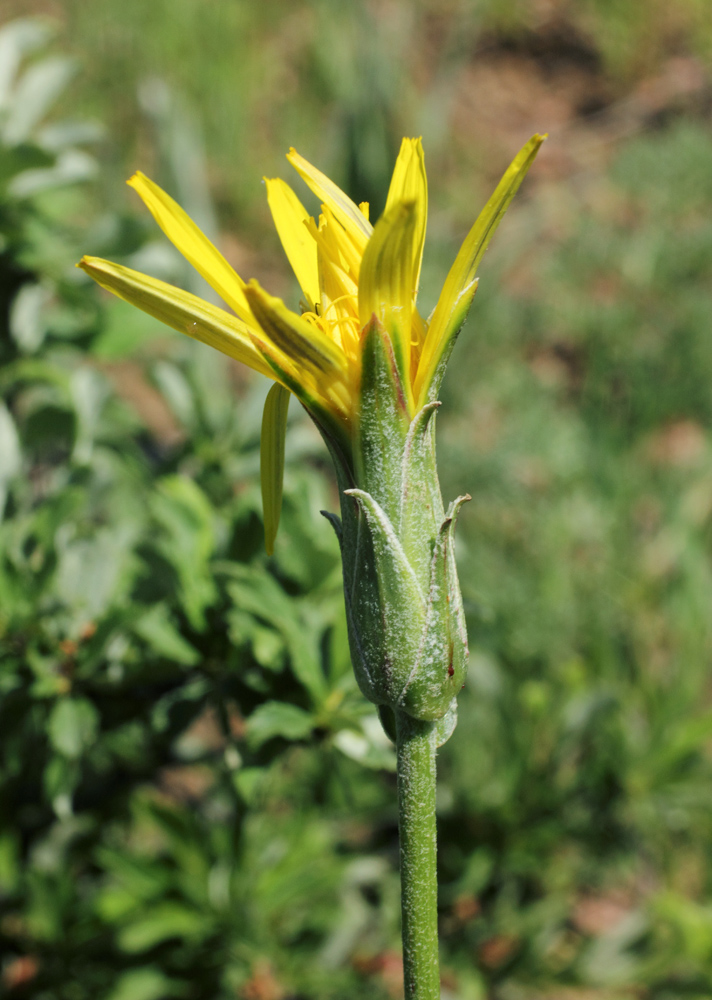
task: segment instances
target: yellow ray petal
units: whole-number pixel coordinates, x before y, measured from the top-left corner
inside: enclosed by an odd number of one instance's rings
[[[546,136],[534,135],[519,152],[510,165],[464,241],[446,279],[428,329],[415,382],[415,393],[418,407],[424,405],[433,386],[438,391],[440,373],[466,316],[477,286],[476,271],[490,240],[535,158],[540,147]]]
[[[216,248],[181,207],[156,184],[139,171],[126,181],[139,195],[164,233],[180,252],[236,313],[249,324],[252,320],[244,293],[244,282]]]
[[[367,245],[361,265],[359,284],[359,322],[363,329],[374,314],[390,334],[398,367],[410,403],[412,399],[410,382],[413,258],[413,243],[416,231],[417,206],[414,201],[396,202],[379,220]]]
[[[324,205],[323,212],[320,216],[318,227],[312,218],[308,224],[312,236],[317,244],[319,258],[329,259],[334,265],[347,272],[354,281],[358,281],[359,273],[361,264],[362,252],[356,248],[341,224],[336,219],[328,206]]]
[[[263,415],[260,444],[260,467],[266,554],[272,556],[280,518],[282,502],[286,431],[290,392],[278,383],[274,383],[266,398]]]
[[[348,364],[353,376],[352,381],[357,382],[360,369],[360,330],[358,314],[358,287],[349,274],[336,264],[333,259],[323,253],[320,245],[319,256],[320,295],[321,296],[320,315],[328,327],[334,341],[339,344],[346,354]]]
[[[252,311],[267,339],[298,367],[313,376],[319,386],[325,389],[333,383],[346,380],[346,360],[342,350],[318,328],[288,309],[280,299],[265,292],[253,279],[244,289]]]
[[[317,255],[320,289],[322,300],[320,314],[324,315],[327,306],[322,297],[326,294],[331,299],[345,294],[353,296],[355,309],[357,310],[356,298],[358,290],[358,282],[361,260],[343,229],[327,207],[320,217],[319,226],[310,218],[308,225],[317,247]],[[339,288],[335,292],[331,276],[339,275]]]
[[[339,384],[325,396],[316,385],[314,379],[303,371],[296,372],[290,360],[270,342],[265,338],[259,341],[255,335],[256,346],[273,372],[272,377],[288,388],[305,407],[320,429],[328,438],[331,446],[336,447],[339,454],[348,455],[350,448],[350,437],[352,429],[352,417],[353,401],[350,396],[345,395],[343,385]]]
[[[416,205],[416,218],[413,245],[413,294],[415,299],[418,289],[426,231],[428,199],[424,157],[421,138],[413,139],[404,138],[393,172],[384,212],[388,212],[398,201],[414,201]]]
[[[254,331],[238,318],[186,291],[128,268],[94,257],[85,256],[78,265],[102,287],[176,330],[204,343],[274,379],[273,371],[260,355],[253,344]]]
[[[293,271],[312,311],[319,300],[319,284],[316,243],[307,226],[308,214],[292,189],[281,179],[265,179],[269,207],[281,242]]]
[[[329,207],[342,225],[358,249],[362,252],[373,231],[373,227],[358,206],[332,181],[297,153],[295,149],[290,149],[287,158],[317,197]]]

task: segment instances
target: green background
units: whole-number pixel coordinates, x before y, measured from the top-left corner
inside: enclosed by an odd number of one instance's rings
[[[328,462],[317,435],[293,402],[288,439],[284,513],[273,560],[264,555],[258,477],[260,415],[268,383],[100,294],[73,265],[82,253],[101,254],[204,292],[122,182],[137,168],[157,179],[216,239],[234,266],[295,305],[299,297],[270,222],[261,176],[291,177],[283,155],[291,144],[378,214],[402,135],[423,135],[431,196],[420,310],[429,313],[456,249],[509,159],[535,130],[551,135],[481,267],[481,286],[446,379],[437,438],[445,499],[471,492],[460,520],[458,561],[470,632],[471,663],[457,730],[439,756],[439,870],[444,1000],[701,1000],[712,996],[712,613],[712,17],[707,0],[630,0],[335,3],[227,0],[4,2],[0,40],[0,979],[0,996],[45,1000],[310,1000],[400,996],[397,834],[392,750],[352,678],[346,642],[336,543],[319,510],[339,505]]]

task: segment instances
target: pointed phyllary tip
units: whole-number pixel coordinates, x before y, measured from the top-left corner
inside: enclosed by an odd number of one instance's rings
[[[321,510],[320,514],[328,520],[333,527],[340,545],[341,545],[343,538],[341,519],[337,515],[325,510]]]

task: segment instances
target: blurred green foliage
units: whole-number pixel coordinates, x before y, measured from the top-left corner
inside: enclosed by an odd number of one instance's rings
[[[712,136],[707,125],[682,122],[624,145],[609,174],[589,192],[589,204],[564,204],[557,249],[543,255],[531,253],[547,223],[532,205],[519,221],[530,236],[497,248],[500,281],[517,291],[505,297],[491,280],[483,289],[471,324],[480,334],[460,344],[450,383],[450,407],[460,409],[440,454],[450,492],[470,483],[474,498],[463,527],[463,587],[473,640],[472,707],[462,710],[458,736],[446,755],[453,796],[445,829],[472,829],[478,885],[486,900],[481,927],[518,937],[512,956],[533,964],[541,977],[573,971],[599,985],[640,982],[656,997],[707,996],[711,981],[708,914],[711,825],[709,668],[712,651],[712,454],[709,436],[712,399],[712,342],[709,319],[712,260]],[[453,878],[468,867],[467,851],[449,844],[442,857]],[[584,893],[598,900],[602,923],[587,944]],[[621,906],[620,924],[604,912],[606,895]]]
[[[355,687],[348,658],[335,541],[317,511],[337,506],[325,456],[293,404],[288,440],[284,515],[274,559],[264,556],[258,478],[259,418],[267,386],[250,382],[225,359],[163,331],[119,302],[101,299],[72,265],[88,249],[180,282],[194,281],[148,226],[123,210],[98,211],[97,132],[52,112],[72,67],[46,50],[47,36],[35,22],[21,22],[0,34],[0,384],[0,989],[10,997],[50,1000],[159,1000],[163,997],[268,1000],[399,995],[397,842],[392,750]],[[439,809],[443,996],[460,1000],[707,999],[712,991],[710,662],[712,651],[712,340],[709,329],[712,262],[712,140],[708,120],[690,118],[624,141],[608,172],[584,186],[545,187],[512,213],[483,269],[483,283],[449,377],[439,438],[444,492],[474,494],[461,519],[460,569],[473,657],[456,734],[441,752]],[[343,178],[379,204],[398,121],[398,60],[360,89],[349,81],[338,20],[303,72],[321,82],[289,105],[303,107],[286,136],[278,106],[258,129],[260,100],[202,105],[200,91],[273,96],[284,83],[260,44],[286,45],[303,9],[275,34],[259,5],[205,5],[205,46],[185,42],[195,4],[123,6],[122,36],[115,7],[103,2],[91,14],[109,23],[91,72],[106,74],[84,100],[111,122],[111,142],[123,141],[117,123],[130,110],[109,57],[143,29],[136,78],[174,52],[184,91],[205,117],[206,134],[222,128],[232,184],[235,206],[260,219],[257,153],[282,147],[315,122],[318,102],[333,101],[333,149],[343,150]],[[123,123],[141,137],[161,176],[208,230],[216,224],[197,129],[172,90],[154,79],[142,90],[145,120]],[[641,5],[590,3],[581,8],[632,47]],[[244,23],[253,63],[204,57]],[[453,249],[436,223],[425,288],[433,288]],[[87,46],[88,9],[70,4],[76,52]],[[512,26],[525,30],[529,7],[511,4]]]
[[[495,43],[514,51],[539,52],[550,69],[562,61],[601,66],[612,94],[619,95],[645,75],[659,71],[667,58],[690,52],[712,61],[712,17],[707,0],[536,0],[434,0],[340,3],[335,0],[272,0],[264,4],[235,0],[122,0],[97,0],[89,5],[81,0],[62,0],[60,30],[65,47],[82,66],[82,85],[71,88],[65,102],[108,125],[112,152],[102,170],[104,201],[113,203],[117,186],[138,166],[150,173],[152,140],[136,117],[135,94],[147,108],[152,104],[150,84],[155,76],[167,82],[197,114],[204,132],[221,206],[264,242],[270,225],[254,179],[282,171],[282,153],[295,143],[303,154],[380,213],[392,165],[403,134],[423,134],[432,165],[435,153],[448,163],[446,122],[458,74]],[[36,8],[57,16],[49,0],[32,0]],[[5,0],[25,12],[27,1]],[[477,146],[477,136],[467,135],[468,147]],[[501,164],[489,164],[494,176]]]

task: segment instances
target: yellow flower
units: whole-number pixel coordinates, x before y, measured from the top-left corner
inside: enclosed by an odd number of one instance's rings
[[[373,227],[366,202],[357,205],[334,183],[292,149],[286,157],[322,203],[318,223],[311,217],[290,187],[280,179],[265,179],[268,201],[277,232],[304,295],[299,315],[253,280],[246,284],[172,197],[139,171],[129,181],[168,238],[231,308],[231,313],[172,285],[100,258],[84,256],[79,264],[98,284],[177,330],[212,346],[277,382],[268,400],[263,427],[263,491],[274,528],[267,528],[269,550],[278,521],[288,389],[303,403],[325,436],[348,458],[359,421],[363,334],[374,321],[387,331],[408,418],[436,397],[449,354],[477,288],[476,269],[492,235],[534,159],[544,137],[536,135],[519,151],[464,241],[429,320],[422,319],[416,303],[426,229],[427,185],[421,139],[404,139],[394,169],[384,213]]]
[[[282,245],[303,292],[302,312],[297,315],[253,280],[246,284],[174,200],[140,172],[129,180],[169,239],[232,309],[230,313],[166,283],[96,257],[84,257],[79,265],[99,284],[176,329],[206,343],[284,385],[318,416],[325,413],[350,436],[358,416],[362,331],[374,316],[389,331],[411,416],[427,401],[440,365],[464,319],[476,288],[475,271],[491,236],[544,140],[537,134],[520,150],[461,247],[429,322],[419,315],[416,302],[426,228],[427,186],[421,140],[404,138],[390,185],[385,212],[374,227],[369,221],[367,204],[356,205],[335,184],[292,149],[287,158],[323,204],[318,224],[308,213],[290,187],[281,179],[265,179],[269,205]]]

